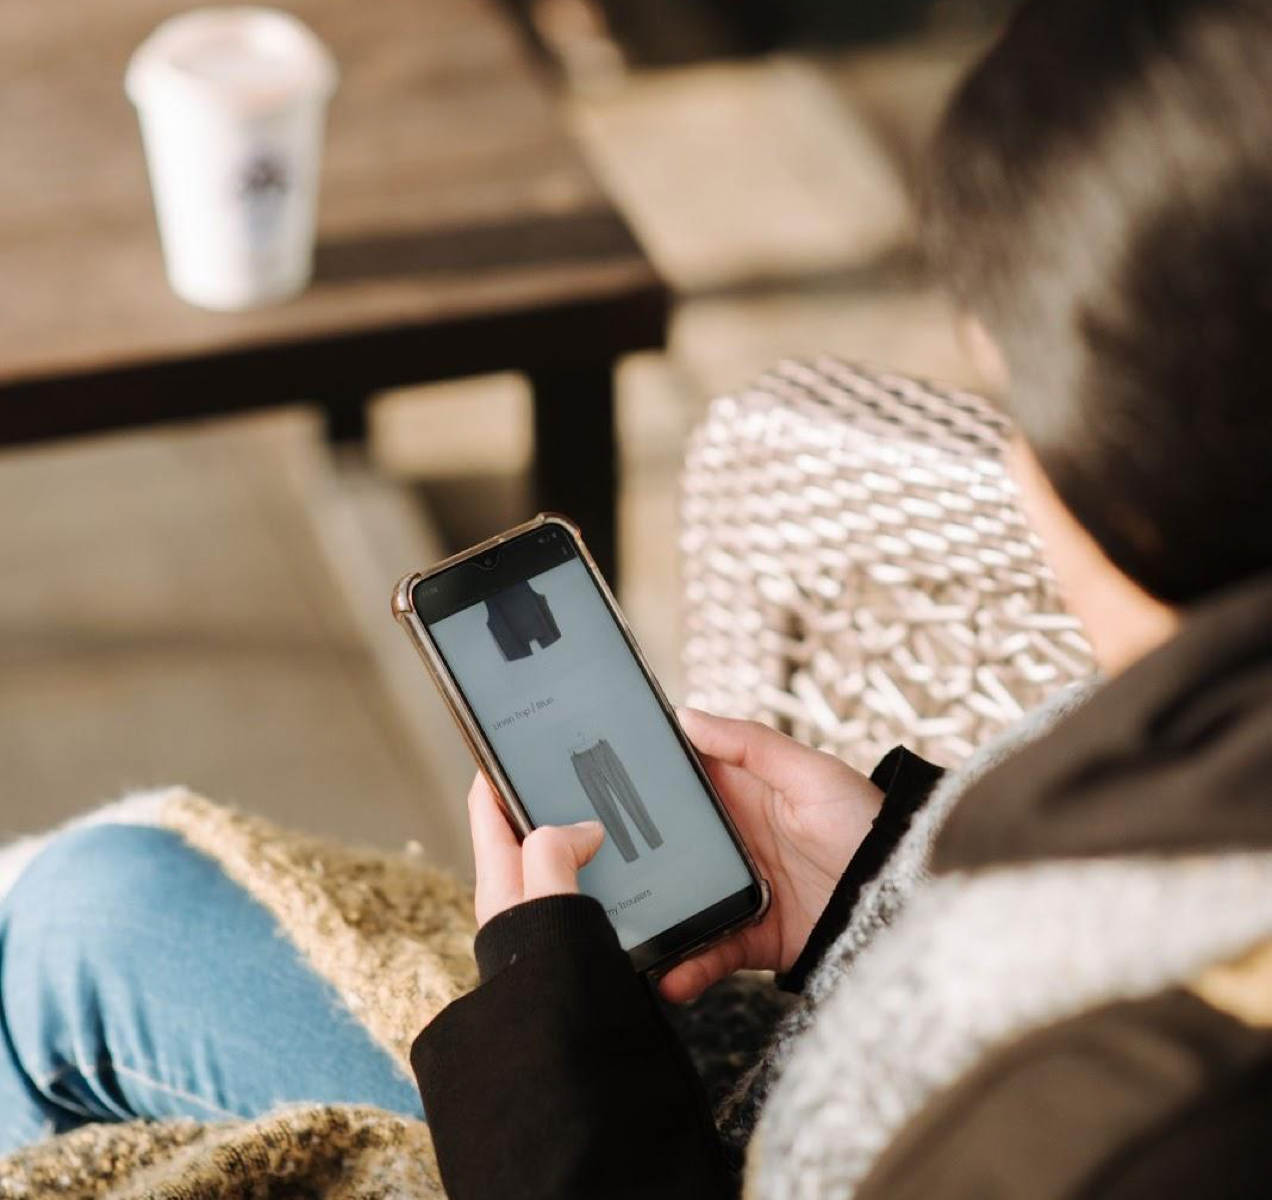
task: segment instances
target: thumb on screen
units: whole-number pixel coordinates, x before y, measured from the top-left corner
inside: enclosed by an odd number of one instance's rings
[[[604,839],[604,828],[598,821],[586,821],[568,826],[543,826],[532,831],[522,843],[522,855],[524,898],[528,900],[544,896],[578,892],[577,874],[596,854]]]

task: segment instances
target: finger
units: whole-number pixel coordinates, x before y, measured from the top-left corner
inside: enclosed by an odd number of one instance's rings
[[[686,1003],[695,999],[720,977],[713,972],[703,956],[678,964],[658,981],[659,991],[666,1000],[678,1004]]]
[[[478,773],[470,789],[468,803],[476,870],[475,907],[479,925],[483,925],[492,917],[522,900],[523,889],[521,848],[493,790],[483,775]]]
[[[702,763],[710,781],[727,805],[732,809],[748,806],[756,796],[761,796],[769,790],[767,783],[744,769],[711,757],[704,757]]]
[[[781,772],[782,765],[789,762],[791,748],[807,751],[800,743],[759,722],[722,717],[685,706],[676,710],[683,729],[699,752],[733,766],[742,768],[766,780]]]
[[[711,770],[712,761],[746,772],[775,790],[790,795],[815,795],[827,788],[827,795],[836,795],[845,787],[865,784],[867,793],[873,789],[866,777],[832,754],[810,748],[792,738],[758,722],[720,717],[691,709],[681,709],[680,713],[687,733],[705,759],[707,768]]]
[[[603,827],[596,821],[587,821],[569,826],[544,826],[533,831],[521,845],[524,899],[578,892],[577,873],[599,850],[604,837]]]
[[[659,980],[659,989],[665,998],[675,1003],[684,1003],[696,998],[710,986],[746,965],[746,949],[742,939],[733,938],[677,965]]]

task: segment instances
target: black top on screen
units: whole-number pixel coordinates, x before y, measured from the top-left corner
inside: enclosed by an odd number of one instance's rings
[[[559,524],[546,524],[456,564],[417,583],[412,593],[413,606],[420,619],[428,626],[464,609],[488,599],[517,583],[528,580],[579,555],[573,537]]]

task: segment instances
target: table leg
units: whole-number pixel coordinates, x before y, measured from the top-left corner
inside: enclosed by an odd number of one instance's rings
[[[535,447],[534,480],[536,500],[540,509],[560,512],[578,522],[590,551],[612,587],[617,586],[617,449],[615,436],[613,362],[582,363],[529,373],[533,391]]]
[[[359,393],[343,392],[319,397],[317,401],[324,414],[328,439],[332,444],[365,443],[368,431],[367,410],[370,398]]]

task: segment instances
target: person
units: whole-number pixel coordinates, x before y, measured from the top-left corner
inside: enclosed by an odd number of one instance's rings
[[[632,970],[599,904],[577,893],[576,875],[601,843],[597,827],[543,828],[518,843],[481,778],[468,796],[477,865],[478,987],[445,1008],[419,1035],[411,1055],[447,1192],[456,1200],[723,1197],[779,1198],[1124,1200],[1272,1195],[1265,1131],[1272,1104],[1272,667],[1271,429],[1264,371],[1272,297],[1272,8],[1257,0],[1026,0],[955,97],[936,139],[924,209],[932,253],[966,313],[969,342],[1000,383],[1017,431],[1008,460],[1028,514],[1103,671],[1093,690],[1058,702],[967,766],[946,774],[899,749],[870,778],[762,726],[685,711],[684,723],[774,893],[764,920],[668,972],[655,987]],[[51,921],[72,942],[76,925],[55,915],[67,903],[87,922],[106,865],[59,839],[25,870],[0,909],[0,1105],[19,1090],[36,1124],[71,1125],[79,1112],[172,1110],[184,1092],[227,1112],[251,1111],[266,1065],[214,1063],[187,1076],[91,1068],[113,1060],[111,1021],[81,1008],[86,948],[38,940]],[[768,969],[796,999],[765,1054],[714,1109],[661,1001],[691,1002],[742,968]],[[340,1044],[303,977],[266,996],[315,1046],[286,1058],[289,1094],[349,1093],[418,1114],[416,1099],[382,1093],[368,1048]],[[135,924],[176,930],[225,896],[172,904]],[[121,961],[113,994],[134,1047],[139,990]],[[236,984],[198,1045],[232,1040]],[[264,926],[225,960],[270,953]],[[326,1079],[335,1045],[349,1081]],[[39,974],[65,956],[81,969]]]

